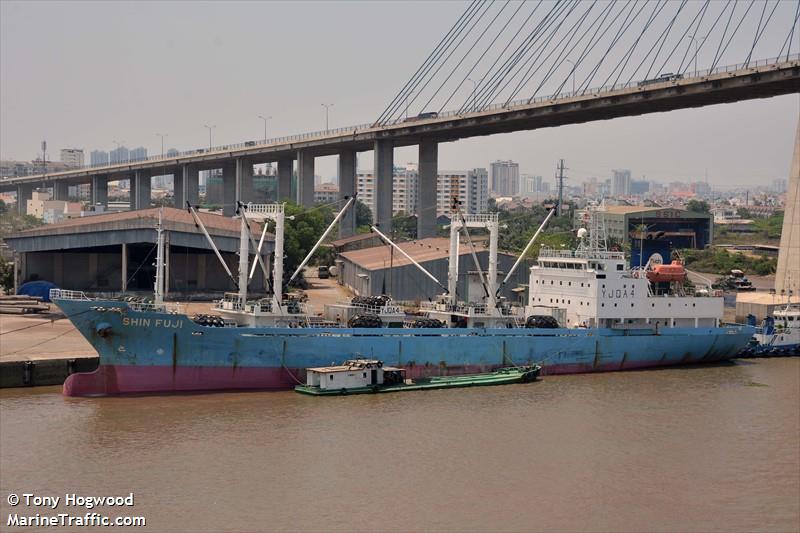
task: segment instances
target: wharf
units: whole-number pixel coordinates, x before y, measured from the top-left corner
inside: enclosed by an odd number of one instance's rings
[[[48,314],[26,315],[3,315],[0,319],[0,388],[54,385],[61,385],[68,375],[75,372],[85,372],[94,370],[99,365],[99,357],[93,348],[61,313],[55,312]]]

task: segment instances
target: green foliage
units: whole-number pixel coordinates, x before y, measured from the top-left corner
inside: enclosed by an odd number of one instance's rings
[[[14,273],[13,275],[14,263],[12,262],[7,262],[1,259],[0,260],[0,287],[6,291],[10,291],[13,289]]]
[[[691,212],[704,213],[710,213],[710,206],[706,201],[693,199],[688,201],[686,205],[687,210]]]
[[[326,219],[332,216],[329,208],[315,208],[307,209],[293,203],[287,203],[285,207],[286,217],[294,216],[294,220],[287,220],[284,232],[284,271],[288,279],[325,230],[327,226]],[[325,252],[318,250],[317,254]]]
[[[367,205],[360,200],[356,200],[356,227],[368,226],[372,224],[373,218],[371,210]]]
[[[0,200],[0,214],[4,214],[8,211],[8,207],[4,201],[2,200]]]
[[[775,272],[777,264],[777,258],[767,256],[755,257],[741,253],[732,253],[722,249],[709,249],[705,250],[685,250],[681,252],[687,268],[704,272],[711,272],[721,276],[726,275],[733,269],[740,269],[747,273],[759,275],[768,275]]]
[[[536,206],[530,209],[524,208],[509,211],[505,210],[499,210],[499,221],[501,228],[499,239],[499,249],[514,253],[520,253],[546,217],[549,210],[541,206]],[[575,245],[575,239],[572,229],[572,221],[570,216],[566,214],[564,216],[552,218],[529,253],[527,257],[537,257],[539,249],[542,245],[553,248],[573,249]]]
[[[783,213],[780,213],[767,218],[755,219],[754,224],[759,231],[765,238],[772,239],[779,239],[781,235],[784,217]]]
[[[412,240],[417,238],[417,217],[405,215],[404,213],[399,213],[392,218],[392,230],[393,240],[397,239],[402,240]]]

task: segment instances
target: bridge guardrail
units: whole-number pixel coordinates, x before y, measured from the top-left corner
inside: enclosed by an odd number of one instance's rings
[[[120,165],[162,161],[166,164],[175,159],[203,154],[212,154],[245,148],[261,148],[318,138],[320,139],[350,132],[354,135],[372,130],[380,130],[407,123],[406,117],[384,122],[380,125],[369,123],[278,137],[259,141],[248,141],[199,149],[181,151],[176,154],[153,156],[111,164],[103,163],[73,168],[66,172],[95,169]],[[544,95],[508,102],[491,104],[481,109],[480,113],[576,97],[594,93],[609,92],[639,87],[639,83],[646,80],[639,80],[576,91],[563,92],[552,95]],[[745,69],[800,60],[800,53],[785,56],[751,61],[747,63],[728,65],[693,72],[689,79]],[[458,110],[442,111],[435,118],[423,119],[427,121],[436,121],[443,118],[466,115],[471,113]],[[56,176],[60,173],[25,176],[14,176],[20,178]],[[666,80],[662,83],[670,83],[672,80]]]

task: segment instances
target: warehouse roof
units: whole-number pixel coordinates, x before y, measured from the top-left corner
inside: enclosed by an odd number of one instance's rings
[[[339,255],[349,261],[367,270],[378,270],[388,267],[390,262],[396,267],[412,264],[409,260],[396,250],[392,257],[390,245],[384,245],[345,252]],[[436,260],[447,259],[449,255],[449,238],[435,237],[405,242],[397,243],[400,248],[419,263],[423,263]],[[468,255],[472,252],[467,244],[463,243],[459,248],[459,255]],[[486,247],[477,244],[475,250],[479,253],[489,251]]]
[[[689,211],[683,208],[671,207],[657,207],[635,206],[606,206],[604,211],[599,211],[599,213],[605,213],[613,215],[625,215],[642,214],[648,216],[659,218],[712,218],[712,214]]]
[[[156,239],[155,227],[161,207],[141,210],[107,213],[71,219],[59,223],[42,226],[10,234],[4,239],[14,251],[26,252],[86,248],[147,242],[154,243]],[[174,245],[203,249],[211,249],[200,229],[196,228],[191,214],[183,210],[164,207],[162,214],[163,227],[169,234],[169,242]],[[201,211],[198,215],[220,250],[235,252],[239,249],[240,220]],[[263,227],[251,221],[251,230],[257,240]],[[264,251],[271,251],[273,238],[270,234],[265,240],[269,243]]]

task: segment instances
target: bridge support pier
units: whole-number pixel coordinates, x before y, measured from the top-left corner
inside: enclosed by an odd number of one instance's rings
[[[92,176],[91,187],[91,200],[93,206],[100,205],[107,209],[108,205],[108,178],[104,175],[100,175],[96,176]]]
[[[253,163],[245,158],[237,158],[236,163],[236,179],[235,183],[236,189],[236,198],[243,203],[247,203],[253,200]]]
[[[297,202],[304,207],[311,207],[314,203],[314,185],[315,157],[307,150],[299,150],[297,156],[298,168],[297,191]]]
[[[800,291],[800,119],[799,117],[796,133],[793,157],[788,180],[784,215],[775,282],[776,292],[780,295],[792,295],[797,296]]]
[[[53,200],[68,201],[69,199],[69,193],[68,195],[69,184],[64,180],[58,180],[53,183]]]
[[[135,210],[146,209],[151,207],[151,172],[148,170],[138,170],[131,179],[130,196],[130,209]]]
[[[392,199],[393,181],[393,172],[394,168],[393,159],[394,144],[392,140],[377,140],[374,145],[374,166],[375,190],[375,197],[376,213],[374,213],[374,220],[382,232],[387,233],[391,231],[392,225],[393,203]]]
[[[338,172],[339,180],[340,198],[349,197],[354,195],[356,191],[357,176],[356,175],[356,154],[355,150],[348,150],[340,152],[338,162]],[[355,234],[356,230],[356,206],[351,206],[343,216],[339,223],[339,238],[349,237]]]
[[[222,212],[224,216],[233,216],[236,210],[237,190],[237,168],[236,161],[224,162],[222,169],[222,204],[223,202]]]
[[[418,148],[418,169],[419,177],[417,207],[417,235],[419,239],[437,236],[437,187],[438,165],[438,143],[434,141],[422,141]]]
[[[17,186],[17,207],[19,215],[23,215],[27,214],[27,201],[32,199],[32,194],[34,189],[33,185],[27,184],[21,184]]]
[[[185,200],[186,196],[185,191],[184,167],[176,167],[173,171],[172,175],[173,177],[173,203],[175,208],[181,209],[185,207]]]
[[[277,198],[279,202],[290,201],[293,199],[292,190],[292,183],[294,160],[291,158],[284,158],[277,161]]]
[[[192,164],[185,164],[175,170],[173,174],[174,182],[174,187],[173,191],[174,197],[174,204],[177,209],[184,209],[187,201],[194,205],[199,204],[199,172],[197,166]]]

